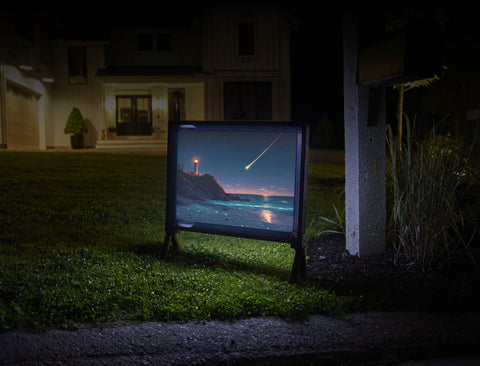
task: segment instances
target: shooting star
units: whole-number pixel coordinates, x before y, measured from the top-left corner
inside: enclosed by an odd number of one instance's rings
[[[245,166],[246,171],[247,170],[261,157],[269,150],[274,143],[278,140],[281,135],[281,132],[264,150],[261,154],[256,157],[249,165]]]

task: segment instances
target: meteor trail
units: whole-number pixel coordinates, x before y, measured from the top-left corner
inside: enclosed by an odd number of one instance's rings
[[[272,143],[265,148],[263,152],[254,159],[249,165],[245,166],[246,171],[247,170],[262,156],[268,151],[271,147],[279,138],[281,134],[281,132],[272,142]]]

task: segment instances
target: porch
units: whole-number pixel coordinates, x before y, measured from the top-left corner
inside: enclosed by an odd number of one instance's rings
[[[142,150],[152,150],[157,151],[160,153],[167,153],[167,138],[159,139],[158,137],[150,136],[118,136],[112,139],[105,139],[97,141],[95,147],[98,150],[119,150],[123,149]]]

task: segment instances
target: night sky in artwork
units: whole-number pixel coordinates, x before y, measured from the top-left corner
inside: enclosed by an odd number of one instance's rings
[[[179,132],[178,145],[178,162],[186,172],[194,172],[193,160],[196,156],[199,160],[198,174],[209,174],[214,176],[227,193],[290,196],[294,196],[297,134],[290,132],[281,132],[217,131],[198,131],[185,129]],[[250,164],[249,170],[245,168]]]

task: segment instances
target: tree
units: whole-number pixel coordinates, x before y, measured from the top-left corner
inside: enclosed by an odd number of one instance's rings
[[[442,7],[438,8],[434,7],[432,9],[428,8],[423,9],[413,8],[394,7],[385,17],[385,32],[388,34],[406,27],[410,24],[413,24],[416,20],[424,18],[427,16],[435,19],[436,23],[443,27],[449,22],[448,10]],[[433,77],[414,81],[397,84],[393,88],[398,90],[397,109],[396,117],[397,119],[397,146],[399,150],[401,150],[402,140],[403,118],[403,101],[405,92],[414,88],[423,87],[427,87],[439,79],[439,76],[435,75]],[[443,73],[447,68],[443,66]]]

